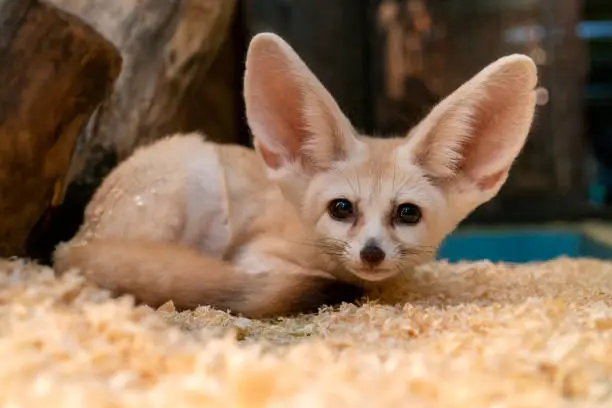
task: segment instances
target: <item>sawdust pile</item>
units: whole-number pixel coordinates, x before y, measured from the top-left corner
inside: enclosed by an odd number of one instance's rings
[[[479,407],[612,406],[612,263],[561,259],[543,264],[518,267],[480,263],[449,265],[441,262],[425,266],[385,296],[389,304],[346,305],[339,310],[322,310],[318,315],[270,322],[251,321],[204,308],[191,313],[176,314],[168,304],[157,311],[144,307],[134,308],[129,298],[112,299],[104,292],[91,287],[75,274],[56,280],[52,271],[16,262],[0,264],[0,404],[7,407],[248,407]]]

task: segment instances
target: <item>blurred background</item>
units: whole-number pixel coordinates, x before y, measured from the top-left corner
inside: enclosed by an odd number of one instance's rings
[[[250,37],[257,32],[272,31],[281,35],[292,45],[332,94],[358,129],[383,136],[408,132],[438,101],[496,58],[512,53],[524,53],[534,58],[540,69],[541,105],[527,144],[499,196],[472,214],[440,253],[447,259],[538,260],[560,255],[610,257],[604,238],[588,243],[579,224],[603,226],[612,216],[612,0],[206,0],[174,1],[173,19],[166,20],[164,35],[149,38],[121,35],[98,15],[77,6],[78,1],[54,1],[83,18],[113,41],[126,58],[115,92],[121,96],[122,76],[130,71],[143,44],[157,44],[159,51],[146,63],[158,83],[182,80],[182,92],[166,92],[166,106],[149,109],[129,131],[136,132],[128,145],[116,138],[128,131],[114,125],[114,139],[91,127],[83,133],[75,150],[71,170],[64,183],[61,204],[49,206],[31,229],[26,247],[29,254],[44,260],[55,243],[72,235],[80,223],[84,206],[103,176],[138,145],[174,131],[201,130],[217,141],[251,144],[241,98],[241,80],[245,52]],[[105,118],[110,124],[118,111],[128,109],[125,104],[113,107],[115,114]],[[164,123],[151,119],[152,112],[164,112]],[[203,36],[194,46],[193,33]],[[221,3],[225,11],[211,12]],[[139,5],[133,5],[132,15],[137,15]]]

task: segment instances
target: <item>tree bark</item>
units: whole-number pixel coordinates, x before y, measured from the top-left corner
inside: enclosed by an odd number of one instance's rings
[[[91,27],[73,16],[36,0],[0,0],[0,113],[0,256],[24,255],[28,233],[57,193],[62,181],[66,177],[79,132],[97,105],[109,94],[113,83],[119,74],[122,60],[114,46]]]
[[[135,147],[153,141],[170,133],[192,130],[197,127],[183,121],[186,111],[199,111],[201,115],[206,115],[205,108],[185,100],[185,95],[196,78],[206,73],[214,61],[220,48],[226,39],[234,9],[235,0],[49,0],[59,7],[77,15],[88,22],[115,44],[121,52],[124,59],[124,65],[113,95],[97,112],[84,134],[69,177],[71,181],[99,183],[100,166],[94,163],[106,155],[113,162],[122,160],[132,153]],[[214,130],[206,129],[212,139],[224,141],[233,139],[234,135],[215,134]],[[107,163],[104,167],[113,167],[116,163]]]

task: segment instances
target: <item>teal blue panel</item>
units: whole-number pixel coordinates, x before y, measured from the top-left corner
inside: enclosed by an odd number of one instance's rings
[[[466,261],[489,260],[495,262],[509,262],[518,263],[549,260],[561,256],[575,257],[582,256],[581,250],[605,252],[605,249],[601,248],[594,244],[590,245],[584,245],[581,233],[570,230],[560,231],[510,229],[501,231],[496,230],[471,232],[458,232],[448,237],[441,247],[438,255],[438,259],[446,259],[452,262]]]

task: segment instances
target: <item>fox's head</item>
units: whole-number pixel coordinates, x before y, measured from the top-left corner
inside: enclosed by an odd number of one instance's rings
[[[269,178],[278,184],[286,198],[296,206],[306,225],[312,226],[323,248],[360,279],[374,281],[385,279],[408,267],[431,259],[443,239],[474,209],[494,197],[507,179],[511,165],[523,147],[534,117],[537,74],[536,66],[528,56],[514,55],[501,58],[485,68],[436,106],[408,135],[392,138],[374,138],[359,134],[341,111],[334,99],[289,45],[275,34],[263,33],[252,38],[247,55],[244,92],[247,118],[254,137],[254,144],[267,169]]]

